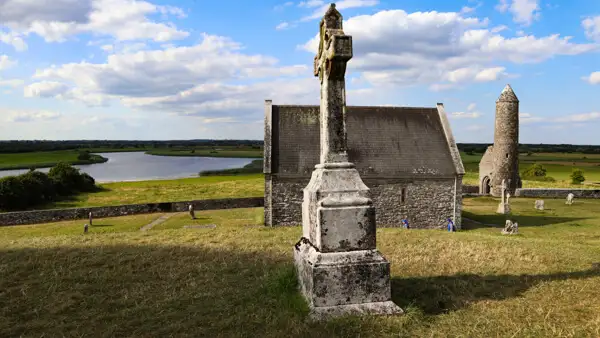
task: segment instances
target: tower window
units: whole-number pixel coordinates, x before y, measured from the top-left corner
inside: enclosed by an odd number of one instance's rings
[[[509,158],[509,154],[507,152],[506,154],[506,158],[508,159]]]
[[[406,201],[406,188],[402,188],[401,191],[401,203],[405,203]]]

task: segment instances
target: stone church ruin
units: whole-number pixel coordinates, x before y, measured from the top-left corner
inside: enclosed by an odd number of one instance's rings
[[[479,164],[479,194],[490,194],[496,197],[501,196],[502,192],[503,181],[505,181],[506,191],[514,196],[516,189],[521,188],[522,184],[519,172],[518,154],[519,134],[519,100],[510,85],[506,85],[496,102],[496,109],[494,135],[494,144],[488,147]]]
[[[378,226],[402,227],[402,220],[407,219],[412,228],[445,228],[448,217],[453,220],[457,228],[461,226],[462,184],[464,168],[442,103],[434,107],[421,108],[413,107],[383,107],[347,106],[347,144],[349,161],[355,164],[361,178],[370,190],[374,205],[377,210],[376,219]],[[271,100],[265,100],[264,162],[265,184],[265,226],[300,225],[302,221],[301,208],[304,188],[308,183],[315,165],[319,163],[320,131],[320,106],[274,105]]]

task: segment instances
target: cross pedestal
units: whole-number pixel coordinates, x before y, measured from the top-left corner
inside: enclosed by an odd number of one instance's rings
[[[376,232],[375,209],[370,198],[369,188],[363,182],[353,163],[348,162],[346,145],[345,76],[346,63],[352,56],[352,39],[342,31],[342,17],[332,3],[320,24],[321,40],[318,54],[315,58],[315,75],[321,79],[321,108],[320,112],[321,150],[321,163],[316,166],[309,183],[305,189],[302,207],[303,227],[303,236],[294,247],[294,259],[302,292],[309,304],[312,319],[319,319],[347,314],[395,314],[402,313],[401,309],[391,301],[390,264],[376,248]]]

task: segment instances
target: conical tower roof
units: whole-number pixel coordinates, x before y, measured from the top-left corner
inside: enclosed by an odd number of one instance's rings
[[[498,102],[519,102],[519,101],[510,84],[507,84],[502,91],[497,101]]]

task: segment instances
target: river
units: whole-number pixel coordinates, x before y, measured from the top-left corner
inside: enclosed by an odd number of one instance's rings
[[[175,156],[157,156],[145,154],[144,152],[123,152],[119,153],[97,153],[109,160],[105,163],[101,163],[88,165],[77,165],[76,167],[87,173],[100,183],[113,182],[184,178],[189,177],[197,177],[200,171],[209,170],[217,170],[233,168],[240,168],[255,159],[248,158],[191,157]],[[0,177],[22,174],[29,170],[6,170],[0,171]],[[43,172],[48,172],[50,168],[37,169]]]

